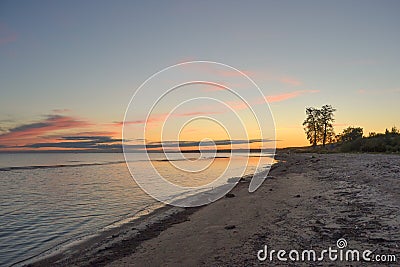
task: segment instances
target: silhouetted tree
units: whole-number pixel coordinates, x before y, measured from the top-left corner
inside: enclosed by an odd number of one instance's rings
[[[306,118],[303,123],[304,128],[307,138],[314,147],[321,141],[324,147],[327,142],[333,142],[335,138],[335,135],[333,127],[334,117],[334,113],[336,110],[330,105],[325,105],[320,109],[315,108],[311,107],[306,108]]]
[[[362,137],[363,135],[363,128],[359,127],[349,127],[345,129],[344,129],[340,139],[340,141],[345,142],[350,142]],[[370,135],[371,137],[371,132]]]
[[[334,136],[333,121],[334,123],[334,113],[336,110],[330,105],[323,105],[321,109],[319,118],[322,129],[322,141],[324,148],[327,141],[332,141]]]
[[[311,144],[315,147],[320,140],[321,134],[320,135],[321,131],[322,128],[320,122],[320,115],[321,111],[318,109],[312,107],[306,108],[306,116],[307,116],[303,123],[303,126],[305,126],[304,130],[305,130],[307,137],[310,143]]]

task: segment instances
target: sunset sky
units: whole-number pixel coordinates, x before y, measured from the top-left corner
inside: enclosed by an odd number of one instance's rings
[[[253,79],[261,89],[263,97],[244,88],[237,88],[255,108],[268,101],[276,124],[276,136],[265,136],[276,141],[277,147],[308,145],[302,125],[306,107],[330,104],[337,109],[335,127],[337,134],[346,126],[361,126],[366,134],[372,131],[381,132],[395,125],[400,127],[400,49],[400,1],[135,1],[0,1],[0,150],[103,149],[118,147],[121,141],[122,123],[129,101],[138,87],[150,76],[166,67],[187,61],[202,60],[220,62],[237,68]],[[248,121],[248,137],[234,129],[230,137],[215,123],[204,121],[195,123],[181,133],[180,141],[200,141],[211,137],[221,146],[228,139],[239,145],[245,143],[256,148],[259,136]],[[223,107],[199,102],[197,106],[181,105],[174,117],[180,124],[196,116],[214,116],[217,120],[226,118],[232,128],[234,118],[228,119]],[[129,125],[143,125],[147,114],[144,107],[138,104],[129,116]],[[204,97],[214,98],[223,93],[215,86],[190,87]],[[152,121],[159,127],[170,110],[164,105],[152,113]],[[246,110],[230,96],[221,96],[221,101],[228,104],[245,117]],[[161,92],[151,88],[139,98],[142,103],[151,103]],[[230,72],[219,71],[219,82],[224,83],[234,77]],[[158,147],[160,140],[157,135],[148,135],[146,143]],[[175,141],[171,134],[164,140]],[[171,121],[171,129],[178,125]]]

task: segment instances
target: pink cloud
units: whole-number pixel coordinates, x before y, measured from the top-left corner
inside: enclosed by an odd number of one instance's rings
[[[212,73],[219,76],[226,78],[240,77],[244,74],[251,78],[257,78],[257,80],[271,81],[275,81],[286,85],[295,86],[299,86],[304,85],[302,81],[296,78],[289,76],[270,73],[266,71],[254,70],[244,70],[240,69],[237,71],[233,69],[227,68],[222,69],[218,67],[212,65],[204,64],[189,64],[184,66],[194,71],[201,72]],[[205,91],[218,91],[223,90],[223,88],[206,88]],[[178,63],[183,63],[182,61]]]
[[[199,111],[197,112],[178,113],[174,113],[168,114],[169,113],[155,114],[152,115],[146,120],[147,119],[129,121],[125,121],[125,125],[147,124],[150,124],[158,122],[162,122],[166,120],[168,116],[173,118],[174,117],[186,117],[201,116],[205,116],[215,114],[220,114],[221,112],[214,111],[210,111],[206,112]],[[124,122],[115,122],[114,125],[117,126],[122,126]]]
[[[147,119],[134,120],[128,121],[122,122],[124,121],[116,122],[113,124],[116,126],[129,125],[133,125],[148,124],[164,121],[167,115],[168,114],[158,114],[156,115],[152,115],[146,120]]]
[[[256,101],[249,102],[248,104],[251,106],[263,104],[264,104],[266,100],[269,103],[281,102],[290,99],[295,98],[308,93],[316,93],[321,92],[318,90],[299,90],[291,92],[282,94],[266,96],[264,99],[260,99]],[[245,102],[241,101],[230,101],[226,103],[235,110],[241,110],[248,109],[249,107]]]
[[[222,91],[226,90],[225,88],[216,86],[209,86],[211,87],[207,87],[202,90],[205,92],[209,92]]]
[[[83,131],[85,132],[80,131],[76,132],[72,131],[72,132],[67,134],[70,136],[77,136],[75,137],[84,136],[105,136],[103,137],[112,136],[118,136],[120,135],[120,131]],[[45,138],[55,139],[59,140],[61,138],[65,136],[65,133],[61,133],[63,134],[51,134],[43,136]]]
[[[267,96],[266,99],[269,103],[279,102],[284,101],[289,99],[298,97],[305,94],[312,93],[317,93],[321,91],[317,90],[298,90],[291,92],[282,94],[274,95]]]
[[[277,81],[280,83],[292,86],[299,86],[304,85],[302,81],[296,78],[288,76],[282,76],[274,75],[266,73],[262,73],[258,71],[243,70],[243,72],[241,69],[241,72],[252,78],[256,78],[256,76],[258,80],[262,80],[263,79],[271,81]],[[230,70],[226,71],[218,71],[218,74],[225,77],[238,77],[242,75],[241,73],[233,70]]]
[[[56,115],[48,115],[46,119],[38,122],[21,125],[10,129],[5,133],[0,135],[0,145],[11,146],[19,146],[24,145],[28,143],[33,143],[56,131],[65,130],[88,127],[94,125],[89,122],[72,117],[68,116]]]
[[[171,114],[171,116],[176,117],[184,117],[199,116],[203,116],[215,114],[220,114],[221,112],[212,111],[206,112],[202,112],[198,111],[200,112],[192,112],[176,114]]]
[[[250,103],[246,104],[245,102],[241,101],[229,101],[225,104],[228,104],[232,109],[237,110],[244,110],[249,108]]]
[[[284,84],[287,84],[293,86],[299,86],[303,84],[301,81],[292,77],[284,76],[286,77],[282,77],[278,79],[278,81]]]
[[[263,104],[266,100],[270,103],[279,102],[298,97],[302,95],[312,93],[317,93],[321,91],[317,90],[298,90],[292,92],[281,94],[268,96],[263,99],[256,101],[250,102],[247,104],[242,101],[227,101],[226,104],[230,106],[234,110],[244,110],[249,108],[249,106]],[[174,117],[185,117],[200,116],[205,115],[203,116],[214,114],[220,114],[228,111],[221,112],[223,111],[208,111],[204,112],[200,111],[198,112],[175,113],[168,115],[168,113],[156,114],[151,115],[147,120],[145,119],[129,121],[125,121],[125,125],[130,125],[151,124],[165,121],[167,118],[167,116]],[[116,122],[112,125],[120,127],[123,125],[123,122]]]
[[[203,91],[206,92],[225,91],[230,89],[235,90],[240,89],[244,89],[243,85],[242,85],[238,83],[229,83],[229,85],[226,85],[222,83],[224,82],[220,82],[216,83],[203,83],[211,86],[209,86],[204,88]]]
[[[256,72],[247,70],[240,70],[240,73],[239,71],[231,70],[226,70],[222,71],[218,71],[218,74],[225,77],[238,77],[242,76],[242,73],[250,77],[254,77],[256,76]]]
[[[260,105],[265,103],[266,100],[269,103],[281,102],[286,100],[299,97],[305,94],[316,93],[321,92],[318,90],[296,90],[298,91],[293,91],[288,93],[273,95],[267,96],[263,98],[260,98],[254,101],[249,101],[248,103],[241,101],[230,101],[224,102],[231,108],[234,110],[244,110],[256,105]]]

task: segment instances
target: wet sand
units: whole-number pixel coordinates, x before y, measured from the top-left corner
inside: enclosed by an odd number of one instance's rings
[[[267,179],[255,193],[248,193],[249,178],[244,179],[232,190],[230,195],[204,207],[186,209],[171,207],[165,207],[139,220],[105,232],[100,235],[70,248],[62,253],[35,263],[34,266],[257,266],[261,264],[286,266],[303,264],[316,266],[330,264],[337,265],[339,262],[283,262],[278,260],[261,262],[257,259],[257,252],[266,245],[271,249],[298,250],[313,249],[318,252],[329,247],[336,247],[336,241],[340,238],[346,238],[348,249],[370,250],[377,254],[395,254],[400,261],[400,155],[366,154],[308,154],[279,152],[277,159],[281,161],[270,172]],[[350,263],[354,266],[366,265],[366,262]]]

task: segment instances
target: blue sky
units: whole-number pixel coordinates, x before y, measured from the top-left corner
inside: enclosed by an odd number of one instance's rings
[[[0,6],[0,129],[4,134],[19,126],[43,121],[56,114],[92,123],[90,131],[109,131],[116,139],[118,130],[107,128],[108,124],[121,121],[130,97],[138,86],[152,74],[168,66],[187,60],[209,60],[225,63],[247,72],[258,84],[266,96],[273,96],[294,93],[294,97],[270,103],[277,125],[277,138],[282,140],[281,145],[303,145],[307,143],[301,127],[305,106],[321,106],[328,103],[337,108],[337,131],[348,125],[362,126],[367,131],[383,131],[385,127],[399,125],[400,55],[398,47],[400,40],[400,1],[268,1],[181,1],[1,1]],[[53,133],[45,132],[44,138]],[[76,134],[79,129],[71,129]]]

